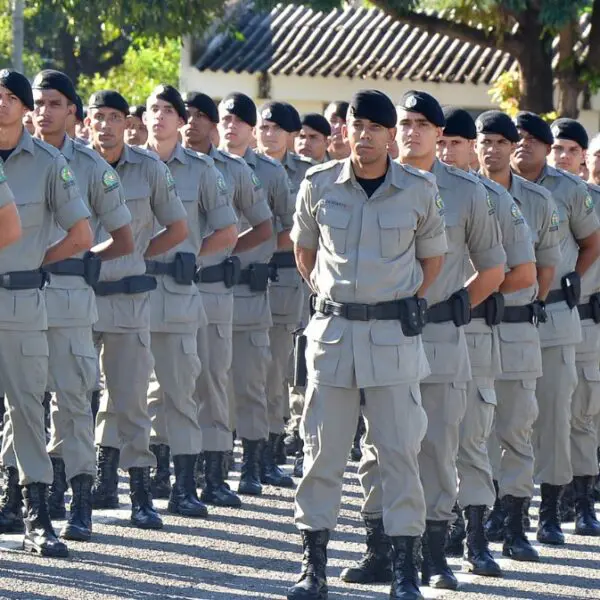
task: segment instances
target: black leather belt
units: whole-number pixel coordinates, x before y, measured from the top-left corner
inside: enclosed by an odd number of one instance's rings
[[[502,318],[502,322],[511,323],[524,323],[528,322],[536,325],[538,317],[535,314],[534,306],[530,303],[529,305],[519,306],[506,306],[504,309],[504,313]]]
[[[45,266],[44,269],[48,272],[56,275],[85,276],[85,265],[83,259],[75,258],[68,258]]]
[[[545,305],[553,304],[565,301],[566,303],[566,295],[563,289],[556,289],[558,290],[553,290],[549,292],[545,300]]]
[[[397,301],[382,302],[375,304],[343,303],[339,303],[318,297],[313,300],[314,309],[322,314],[342,317],[348,320],[360,321],[379,320],[398,320],[402,317],[401,300]]]
[[[41,269],[22,271],[15,271],[6,273],[0,275],[0,287],[6,289],[11,290],[44,289],[50,281],[50,275],[45,270]]]
[[[276,268],[285,269],[291,268],[295,269],[297,267],[295,257],[293,251],[288,251],[284,252],[278,252],[273,255],[270,264],[276,267]]]
[[[136,294],[151,291],[157,289],[157,281],[153,276],[147,275],[138,275],[134,276],[130,276],[114,281],[106,281],[97,283],[93,288],[97,296],[106,296],[120,294]]]
[[[580,318],[582,320],[592,319],[596,324],[600,323],[600,293],[596,293],[591,295],[589,301],[585,304],[581,304],[577,306]]]
[[[159,261],[151,260],[145,260],[146,268],[146,274],[151,275],[168,275],[174,277],[175,275],[175,263],[173,262],[168,263]]]
[[[229,288],[240,283],[240,279],[241,271],[239,257],[231,257],[217,265],[209,266],[198,270],[196,276],[197,282],[202,283],[211,283],[224,282],[226,287]]]

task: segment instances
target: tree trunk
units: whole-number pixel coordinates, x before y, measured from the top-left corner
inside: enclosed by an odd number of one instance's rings
[[[515,57],[519,63],[521,82],[521,91],[520,108],[540,114],[548,113],[554,111],[553,94],[552,49],[552,36],[548,33],[543,31],[543,27],[539,23],[539,13],[529,8],[519,20],[518,40],[519,44],[518,52],[514,52]]]
[[[13,37],[12,50],[12,67],[17,71],[23,73],[23,59],[24,37],[24,0],[13,0],[12,13],[12,33]]]
[[[565,26],[559,34],[558,51],[558,63],[555,70],[557,81],[558,94],[557,111],[560,117],[577,118],[579,113],[579,98],[584,86],[580,74],[580,66],[575,51],[576,44],[579,40],[579,26],[578,21],[573,21]]]

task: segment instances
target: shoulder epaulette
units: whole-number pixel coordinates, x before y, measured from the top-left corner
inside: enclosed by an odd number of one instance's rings
[[[473,183],[481,183],[480,179],[476,176],[464,170],[451,165],[444,164],[448,173],[459,177]]]
[[[340,166],[342,162],[341,160],[333,160],[328,162],[320,164],[315,165],[308,169],[305,175],[307,178],[312,176],[318,173],[330,170]]]
[[[422,170],[407,164],[395,163],[399,165],[403,170],[410,174],[424,179],[433,184],[436,180],[434,175],[427,171]]]
[[[197,152],[188,148],[182,147],[185,154],[193,159],[201,161],[209,165],[213,165],[214,161],[211,157],[205,154]]]
[[[59,150],[53,146],[37,138],[32,137],[33,144],[42,150],[46,151],[50,156],[55,157],[61,155]]]
[[[540,196],[544,199],[552,198],[551,192],[544,187],[538,184],[532,182],[524,178],[520,178],[521,185],[528,190]]]
[[[147,158],[151,158],[151,159],[156,161],[160,161],[160,157],[155,152],[142,148],[138,146],[129,146],[130,150],[135,153]]]

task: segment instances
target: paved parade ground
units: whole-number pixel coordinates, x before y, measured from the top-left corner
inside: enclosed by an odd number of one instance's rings
[[[293,491],[266,487],[262,498],[245,498],[244,508],[237,510],[212,508],[209,520],[192,520],[169,515],[166,510],[167,500],[155,501],[166,524],[162,532],[144,531],[128,526],[129,513],[126,481],[121,479],[122,509],[118,511],[98,511],[94,513],[94,537],[91,543],[69,543],[71,557],[63,561],[26,556],[20,549],[20,536],[1,536],[0,575],[0,599],[135,600],[200,600],[285,599],[286,589],[295,581],[299,568],[300,540],[292,521]],[[567,545],[561,548],[539,547],[542,560],[539,564],[519,563],[499,558],[506,577],[495,580],[459,573],[460,592],[435,592],[423,587],[425,598],[477,600],[513,599],[528,600],[600,598],[600,538],[584,538],[571,535],[573,524],[566,524]],[[350,464],[346,476],[339,524],[329,546],[329,599],[384,600],[388,598],[388,586],[350,586],[337,579],[341,570],[360,558],[363,547],[363,530],[359,515],[361,492],[356,475],[356,464]],[[495,556],[500,558],[500,544],[492,544]],[[454,569],[460,566],[459,559],[449,559]],[[538,498],[533,502],[532,515],[537,512]],[[237,487],[236,472],[231,487]]]

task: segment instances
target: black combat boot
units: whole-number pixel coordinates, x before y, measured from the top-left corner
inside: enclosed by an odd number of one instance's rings
[[[558,515],[558,501],[562,486],[541,483],[541,501],[539,511],[539,517],[537,533],[537,539],[540,543],[552,545],[564,545],[565,542]]]
[[[573,481],[563,487],[559,496],[558,511],[559,519],[560,523],[566,523],[575,522],[576,516],[576,495]]]
[[[506,515],[505,520],[504,531],[505,531],[502,555],[517,561],[528,562],[539,562],[539,555],[536,550],[532,547],[525,533],[523,525],[523,505],[527,498],[519,498],[509,495],[507,495],[502,498],[503,511]]]
[[[274,455],[276,445],[279,435],[270,433],[268,441],[263,446],[261,458],[260,480],[262,484],[278,487],[291,488],[295,486],[292,478],[284,473],[275,462]]]
[[[284,444],[287,456],[293,456],[297,453],[298,447],[298,441],[300,440],[300,436],[298,430],[293,431],[288,433],[284,436]]]
[[[423,600],[423,596],[420,592],[418,585],[418,571],[420,560],[421,540],[419,537],[395,536],[391,538],[393,550],[392,555],[393,575],[389,598],[391,600]]]
[[[44,424],[45,428],[46,442],[49,443],[51,436],[51,408],[52,394],[47,391],[44,394],[43,402],[44,412]]]
[[[304,469],[303,467],[304,463],[304,444],[303,440],[299,437],[298,444],[298,449],[294,459],[293,476],[297,478],[302,478]]]
[[[240,498],[225,484],[223,477],[223,463],[225,459],[225,453],[216,451],[204,451],[205,463],[205,479],[206,483],[201,495],[201,500],[208,504],[219,506],[237,508],[241,507],[242,503]]]
[[[573,481],[576,498],[576,512],[575,533],[576,535],[597,537],[600,536],[600,525],[595,512],[593,496],[594,476],[575,476]]]
[[[469,571],[477,575],[492,577],[500,577],[504,574],[490,552],[484,529],[484,522],[486,506],[481,505],[479,506],[469,506],[466,508],[467,522],[467,546],[466,559],[470,565]]]
[[[175,472],[175,483],[172,488],[170,495],[168,506],[168,511],[171,513],[189,517],[201,517],[203,518],[208,516],[208,510],[205,504],[198,499],[194,475],[194,468],[197,455],[194,454],[190,455],[177,455],[173,457]]]
[[[61,520],[66,519],[65,494],[68,488],[65,472],[65,464],[62,458],[51,457],[51,461],[53,469],[53,480],[50,487],[48,499],[49,515],[52,520]]]
[[[200,489],[204,488],[206,484],[205,475],[205,456],[204,452],[200,452],[196,457],[194,468],[194,476],[196,487]]]
[[[493,482],[496,493],[496,498],[492,509],[484,525],[484,528],[487,539],[491,542],[502,542],[504,538],[504,523],[506,515],[504,514],[501,501],[499,497],[499,488],[498,481],[494,480]]]
[[[344,581],[350,583],[368,584],[377,583],[387,583],[392,581],[392,547],[390,538],[384,533],[383,518],[371,519],[365,518],[366,538],[366,552],[362,559],[357,566],[344,569],[339,577]]]
[[[360,414],[353,442],[353,445],[350,452],[350,460],[353,462],[359,462],[362,457],[361,441],[362,437],[366,430],[363,416]]]
[[[57,538],[52,526],[48,511],[47,497],[48,489],[47,485],[42,483],[34,483],[24,486],[23,491],[26,512],[25,525],[25,533],[23,545],[24,550],[48,557],[63,558],[68,556],[67,546]]]
[[[286,449],[284,443],[284,433],[279,433],[281,434],[277,434],[277,438],[274,445],[274,459],[276,465],[283,465],[287,464],[287,456]]]
[[[83,541],[90,541],[92,532],[92,495],[93,479],[92,475],[82,474],[71,478],[72,497],[70,507],[70,512],[68,521],[60,533],[60,537],[68,540]]]
[[[98,448],[97,461],[97,471],[96,478],[92,494],[94,509],[119,509],[118,484],[118,470],[120,455],[120,451],[115,448],[101,446]]]
[[[529,512],[531,504],[531,499],[527,498],[523,505],[523,526],[525,531],[528,531],[531,527],[531,521]]]
[[[264,440],[252,440],[242,439],[243,454],[242,459],[241,474],[237,493],[251,495],[262,495],[261,476],[261,460],[262,448],[265,442]]]
[[[3,494],[0,500],[0,533],[22,533],[24,530],[24,525],[22,509],[23,505],[22,489],[19,483],[19,476],[17,468],[7,466],[4,470]]]
[[[151,491],[150,476],[150,468],[133,467],[129,469],[130,483],[130,497],[132,506],[131,523],[136,527],[142,529],[162,529],[163,523],[159,515],[153,507]]]
[[[153,497],[159,499],[168,499],[171,493],[170,466],[170,446],[163,444],[150,445],[150,450],[156,456],[157,465],[154,471],[151,481],[151,489]]]
[[[455,503],[453,511],[456,515],[454,523],[450,524],[448,537],[446,541],[445,551],[446,557],[462,557],[464,553],[464,545],[463,543],[466,537],[465,522],[463,512],[458,503]]]
[[[99,409],[100,400],[101,394],[101,390],[94,390],[91,394],[91,407],[94,427],[95,427],[96,419]]]
[[[287,591],[287,600],[328,600],[328,590],[326,576],[327,554],[327,545],[329,541],[329,530],[321,530],[319,531],[302,531],[303,558],[300,578],[296,584]]]
[[[422,585],[437,589],[447,589],[456,590],[459,583],[447,563],[444,551],[448,527],[448,521],[434,521],[426,520],[426,532],[423,537],[423,545]]]

